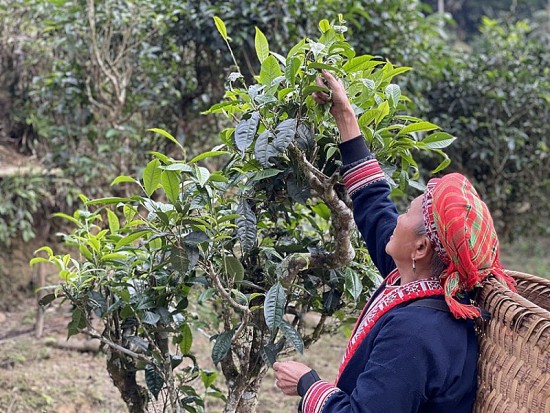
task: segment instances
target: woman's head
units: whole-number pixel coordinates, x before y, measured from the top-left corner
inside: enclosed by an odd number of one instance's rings
[[[503,272],[499,259],[499,243],[489,210],[466,177],[456,172],[439,179],[431,179],[422,198],[422,207],[423,221],[427,236],[439,259],[448,266],[442,277],[446,295],[446,299],[453,314],[458,317],[470,317],[479,316],[479,311],[476,307],[462,305],[453,299],[459,291],[472,289],[490,274],[500,277],[512,287],[513,281]]]

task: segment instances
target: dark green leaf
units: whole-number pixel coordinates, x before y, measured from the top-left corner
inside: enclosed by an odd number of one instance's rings
[[[311,128],[307,126],[303,123],[300,123],[297,129],[296,142],[300,148],[305,151],[308,151],[313,149],[315,145],[315,139],[312,132]]]
[[[291,342],[294,347],[299,353],[303,354],[304,346],[303,340],[300,335],[291,324],[284,320],[280,323],[280,328],[284,336],[287,340]]]
[[[164,380],[154,367],[153,365],[149,364],[145,367],[145,379],[147,387],[156,400],[158,400],[158,396],[164,385]]]
[[[255,159],[264,167],[268,167],[272,165],[270,159],[279,156],[279,152],[277,150],[269,141],[273,138],[273,134],[269,131],[266,130],[259,135],[256,141],[255,148]]]
[[[239,203],[237,210],[239,216],[236,220],[237,230],[237,235],[240,241],[242,248],[245,252],[249,252],[255,245],[257,236],[257,220],[256,216],[250,207],[246,199],[243,198]]]
[[[57,298],[57,296],[55,293],[51,293],[44,296],[39,300],[39,305],[44,306],[48,305],[49,304]]]
[[[287,189],[289,197],[294,201],[299,203],[306,206],[308,200],[311,196],[309,184],[303,179],[299,179],[294,175],[290,175],[287,180]]]
[[[283,319],[285,305],[286,303],[286,295],[283,286],[278,282],[271,287],[266,295],[264,306],[264,316],[266,324],[270,331],[272,338],[275,337],[276,332],[280,325]]]
[[[348,269],[345,273],[345,289],[351,296],[356,302],[361,294],[363,287],[361,281],[357,272]]]
[[[323,293],[323,306],[326,311],[328,315],[332,315],[340,305],[340,301],[341,293],[333,288],[332,290]]]
[[[68,325],[68,337],[70,337],[77,334],[81,331],[86,328],[86,315],[79,308],[75,308],[72,313],[72,318]]]
[[[199,257],[199,252],[198,248],[194,245],[190,244],[186,244],[181,247],[175,246],[174,245],[171,249],[170,261],[176,270],[181,273],[185,273],[188,271],[193,269],[198,261]]]
[[[196,231],[188,234],[183,238],[183,241],[187,244],[196,245],[210,240],[208,236],[205,232],[200,231]]]
[[[284,343],[283,344],[282,340],[280,344],[269,343],[261,349],[261,353],[260,353],[263,360],[271,367],[273,366],[273,365],[276,361],[277,354],[280,352],[283,347]]]
[[[161,318],[159,314],[149,311],[145,311],[142,320],[143,323],[151,325],[156,325],[157,323],[160,319]]]
[[[237,126],[234,135],[236,146],[240,150],[243,154],[246,150],[252,143],[258,127],[259,119],[259,112],[253,112],[250,117],[251,118],[241,120]]]
[[[213,347],[212,352],[212,359],[215,365],[222,360],[228,353],[231,347],[232,340],[235,330],[230,330],[222,333],[217,336],[216,341]]]
[[[276,134],[275,139],[273,142],[273,146],[280,152],[284,152],[284,151],[290,144],[294,138],[296,134],[296,119],[286,119],[277,125],[277,127],[275,130]]]
[[[146,353],[149,349],[149,342],[146,340],[140,337],[136,336],[128,336],[126,339],[128,343],[129,347],[130,350],[135,352],[142,353]]]
[[[313,93],[320,92],[330,93],[330,89],[329,89],[325,87],[315,85],[312,85],[305,87],[302,92],[304,96],[307,96]]]
[[[277,175],[282,171],[278,169],[271,168],[269,169],[262,170],[254,174],[254,176],[251,181],[257,181],[265,179],[270,178]]]
[[[88,304],[90,307],[98,317],[102,317],[107,310],[107,303],[105,297],[97,291],[88,291]]]

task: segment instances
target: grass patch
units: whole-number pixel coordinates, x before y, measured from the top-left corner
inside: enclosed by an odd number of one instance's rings
[[[501,259],[505,268],[512,270],[523,272],[550,279],[550,238],[521,238],[512,243],[501,245]]]

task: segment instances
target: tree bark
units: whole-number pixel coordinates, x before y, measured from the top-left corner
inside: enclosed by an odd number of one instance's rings
[[[107,369],[114,384],[118,389],[124,401],[128,408],[129,413],[146,413],[148,402],[148,391],[141,386],[137,384],[135,367],[126,360],[125,356],[113,351],[108,350],[107,353]]]

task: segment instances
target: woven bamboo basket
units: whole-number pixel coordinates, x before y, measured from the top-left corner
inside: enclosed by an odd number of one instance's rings
[[[510,291],[494,279],[487,280],[477,296],[477,303],[491,314],[490,321],[481,321],[477,324],[480,347],[480,355],[478,365],[478,393],[473,413],[550,413],[550,281],[524,273],[508,271],[516,280],[518,293]]]

